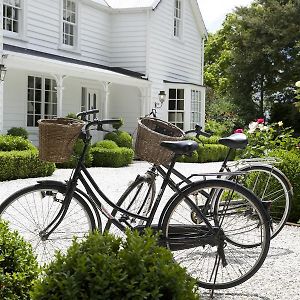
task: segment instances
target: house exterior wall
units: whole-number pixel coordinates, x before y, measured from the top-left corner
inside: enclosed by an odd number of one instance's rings
[[[133,12],[117,12],[112,14],[111,45],[111,67],[120,67],[145,74],[146,70],[146,62],[147,18],[147,11],[137,11]]]
[[[201,111],[202,113],[201,123],[204,127],[204,116],[205,88],[200,86],[203,84],[203,51],[204,33],[199,32],[191,5],[189,1],[182,1],[183,5],[183,14],[182,18],[183,24],[181,37],[179,38],[173,36],[174,1],[161,1],[155,10],[149,17],[149,37],[148,45],[149,45],[147,66],[149,80],[153,83],[152,88],[152,107],[154,106],[153,102],[157,100],[157,96],[160,90],[165,90],[168,96],[168,88],[186,88],[185,123],[185,130],[190,129],[191,96],[190,95],[192,89],[200,89],[203,95]],[[168,121],[168,97],[166,102],[158,112],[159,117]],[[185,86],[173,84],[165,84],[164,81],[187,83],[196,85],[198,86]]]
[[[80,110],[81,87],[91,87],[99,90],[99,97],[103,103],[101,104],[102,116],[111,117],[123,116],[125,123],[124,129],[133,132],[136,125],[136,117],[150,112],[158,98],[159,91],[164,89],[168,95],[168,89],[175,86],[165,81],[187,83],[201,86],[203,82],[203,58],[202,39],[203,33],[199,31],[190,1],[195,0],[182,0],[183,6],[183,34],[181,39],[173,37],[174,0],[161,0],[154,10],[150,8],[124,9],[112,9],[88,0],[77,0],[78,14],[78,47],[70,51],[61,44],[61,36],[62,0],[45,1],[41,0],[24,0],[25,6],[23,10],[24,16],[22,25],[23,29],[19,36],[13,36],[8,32],[4,32],[3,43],[24,48],[98,64],[111,67],[118,67],[145,74],[151,84],[151,89],[142,91],[139,87],[131,87],[124,82],[104,80],[91,78],[85,79],[85,74],[72,76],[72,70],[63,69],[53,65],[51,71],[45,67],[39,71],[51,78],[56,75],[62,76],[69,75],[63,80],[62,105],[62,115]],[[27,75],[36,75],[30,71],[30,65],[26,63],[26,70],[9,69],[4,85],[4,92],[3,99],[0,103],[3,107],[3,115],[4,131],[13,126],[26,126],[27,96]],[[159,117],[168,120],[168,106],[166,102],[159,112]],[[191,98],[187,97],[186,114],[187,118],[185,125],[188,130]],[[109,83],[109,99],[105,93],[105,87]],[[188,94],[195,87],[185,85]],[[204,95],[203,98],[203,116],[202,121],[204,125]],[[205,95],[204,88],[198,86]],[[0,130],[2,121],[0,116]]]
[[[110,63],[110,49],[111,19],[107,10],[88,2],[77,1],[78,6],[78,46],[74,49],[68,49],[61,44],[61,29],[62,1],[58,0],[47,1],[41,0],[28,0],[23,3],[25,3],[24,11],[26,15],[24,21],[22,34],[18,37],[8,33],[4,33],[4,43],[20,47],[26,48],[56,55],[68,57],[108,66]]]

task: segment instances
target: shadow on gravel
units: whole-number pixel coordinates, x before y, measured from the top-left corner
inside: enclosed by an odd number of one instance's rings
[[[267,257],[275,257],[280,256],[280,257],[294,253],[295,252],[289,249],[278,247],[271,247],[270,249]]]
[[[211,300],[209,299],[218,300],[263,300],[271,300],[271,298],[263,296],[260,296],[256,294],[246,293],[235,293],[225,292],[221,293],[216,291],[215,290],[213,298],[211,298],[211,294],[207,292],[202,292],[201,295],[201,300]]]

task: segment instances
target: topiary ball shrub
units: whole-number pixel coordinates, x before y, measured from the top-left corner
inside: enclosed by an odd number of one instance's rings
[[[121,167],[129,165],[132,162],[134,154],[134,151],[131,149],[123,147],[119,147],[111,149],[99,147],[92,147],[91,149],[91,153],[93,157],[93,166],[96,167]]]
[[[115,149],[120,147],[113,141],[111,140],[101,140],[103,141],[99,141],[92,145],[93,149],[94,147],[98,147],[108,149]]]
[[[32,296],[32,300],[50,300],[55,299],[74,300],[78,299],[87,300],[137,299],[180,299],[184,300],[199,299],[199,295],[196,291],[195,281],[187,275],[186,271],[173,261],[171,252],[165,248],[159,247],[156,242],[156,237],[152,235],[148,229],[142,237],[136,232],[127,232],[125,240],[106,233],[102,235],[98,233],[93,233],[87,236],[86,240],[80,242],[74,241],[66,255],[58,253],[54,261],[49,264],[45,271],[45,275],[36,283]]]
[[[114,132],[107,133],[104,137],[105,140],[111,140],[115,142],[119,147],[124,147],[132,149],[133,147],[133,141],[132,137],[128,132],[122,131],[112,131]]]
[[[84,147],[84,143],[82,139],[78,138],[75,143],[73,149],[73,153],[69,159],[68,161],[61,163],[56,163],[56,166],[59,168],[73,168],[77,165],[78,159],[78,158],[82,152]],[[88,167],[92,166],[92,162],[93,158],[90,152],[90,145],[85,156],[85,165]]]
[[[23,240],[16,231],[14,232],[10,231],[7,223],[0,220],[0,299],[7,300],[23,300],[30,299],[29,293],[33,286],[33,282],[37,277],[39,273],[38,264],[32,250],[31,245]]]
[[[14,136],[19,136],[25,138],[23,139],[28,139],[29,134],[28,133],[26,129],[21,127],[14,127],[10,128],[7,132],[7,135]]]

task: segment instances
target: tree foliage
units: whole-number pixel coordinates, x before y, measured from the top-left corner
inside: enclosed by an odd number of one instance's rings
[[[219,97],[225,95],[241,107],[246,121],[263,116],[274,103],[282,103],[294,101],[294,84],[300,76],[300,0],[256,0],[248,7],[237,7],[233,13],[228,15],[221,30],[209,37],[206,47],[205,83],[212,88]]]

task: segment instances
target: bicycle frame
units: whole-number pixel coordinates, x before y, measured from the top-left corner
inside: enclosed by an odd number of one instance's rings
[[[87,198],[93,203],[93,207],[95,207],[111,222],[121,230],[124,231],[126,227],[118,220],[110,214],[108,210],[103,206],[101,200],[97,196],[93,190],[94,189],[101,199],[111,207],[122,213],[132,217],[146,222],[145,227],[150,227],[160,203],[165,190],[168,185],[171,186],[174,191],[179,194],[184,194],[177,186],[170,177],[176,161],[176,157],[175,155],[167,171],[163,176],[163,183],[151,209],[149,216],[145,217],[131,212],[120,207],[110,200],[100,188],[94,180],[84,164],[84,158],[91,138],[87,138],[84,140],[85,146],[79,158],[78,163],[67,183],[67,189],[63,203],[61,208],[57,215],[47,227],[40,234],[43,239],[47,239],[50,235],[60,224],[67,212],[73,195],[76,191],[78,181],[81,182],[85,189],[87,194]],[[184,196],[194,210],[204,222],[207,227],[207,231],[213,235],[215,231],[213,226],[209,222],[204,214],[192,200],[185,196]],[[126,222],[126,225],[133,228],[130,224]],[[210,202],[210,199],[206,200]]]

